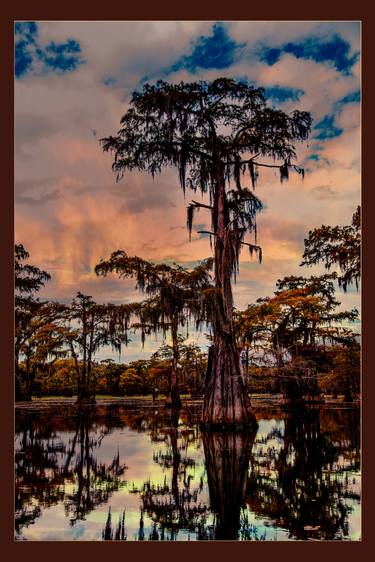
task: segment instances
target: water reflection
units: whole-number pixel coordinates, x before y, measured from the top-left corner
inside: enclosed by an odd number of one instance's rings
[[[240,512],[245,502],[245,498],[248,474],[249,460],[256,433],[256,431],[250,432],[203,433],[203,439],[211,508],[216,516],[214,528],[214,539],[219,540],[224,539],[237,540],[240,523]]]
[[[183,529],[189,533],[193,533],[197,530],[204,528],[209,508],[201,497],[203,490],[203,475],[197,481],[194,477],[196,470],[196,461],[194,457],[189,455],[190,445],[194,448],[195,442],[199,439],[198,426],[189,427],[189,421],[179,427],[180,413],[173,410],[165,421],[168,425],[156,435],[152,433],[152,439],[158,443],[162,442],[165,447],[158,447],[153,453],[153,461],[162,468],[164,474],[170,473],[170,480],[165,476],[163,481],[159,482],[146,481],[139,489],[133,487],[132,492],[138,494],[142,502],[142,516],[145,512],[153,523],[150,540],[176,540],[179,530]]]
[[[360,501],[360,495],[356,488],[358,476],[351,476],[359,471],[359,412],[348,410],[321,411],[313,409],[309,410],[292,412],[285,417],[284,432],[275,427],[262,439],[261,446],[253,453],[251,473],[248,482],[248,505],[253,512],[266,516],[274,521],[277,526],[287,528],[293,538],[305,540],[309,538],[329,540],[346,538],[349,534],[348,517],[354,503]]]
[[[105,435],[109,432],[109,428],[102,428],[98,431],[90,431],[93,425],[93,414],[89,411],[81,413],[77,420],[77,428],[66,458],[63,475],[68,476],[75,473],[75,484],[71,492],[67,491],[64,499],[65,511],[72,525],[78,520],[84,520],[86,515],[99,505],[108,501],[109,497],[125,483],[119,479],[124,473],[125,465],[120,463],[119,452],[115,453],[112,460],[109,464],[98,462],[95,456],[95,452]],[[72,464],[73,455],[74,459]]]
[[[118,451],[114,454],[110,463],[97,462],[96,451],[105,436],[111,431],[111,423],[97,427],[93,409],[89,408],[69,412],[67,419],[61,419],[61,414],[49,412],[41,415],[31,413],[23,416],[18,420],[16,442],[16,474],[15,478],[16,488],[15,502],[16,516],[16,535],[20,534],[22,527],[27,526],[40,516],[43,509],[59,503],[63,503],[66,516],[72,526],[79,520],[85,520],[85,516],[102,503],[107,502],[112,493],[119,490],[125,483],[121,478],[126,468],[120,461]]]
[[[178,413],[145,405],[91,406],[78,411],[75,406],[21,408],[16,412],[16,538],[32,540],[238,540],[359,539],[360,474],[359,457],[360,441],[358,408],[323,408],[286,412],[262,407],[256,412],[259,430],[251,433],[200,433],[199,426],[200,404],[191,403]]]

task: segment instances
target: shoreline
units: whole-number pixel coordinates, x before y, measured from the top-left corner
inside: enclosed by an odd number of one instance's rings
[[[164,407],[164,396],[153,401],[151,396],[138,396],[134,397],[130,396],[107,396],[96,397],[96,402],[91,406],[102,406],[114,404],[122,405],[147,406]],[[15,402],[14,405],[15,410],[33,409],[43,407],[65,405],[76,405],[76,397],[52,397],[33,398],[32,401]],[[268,407],[274,406],[287,407],[292,406],[284,398],[281,394],[254,394],[249,397],[253,406],[260,407]],[[350,407],[361,405],[361,399],[357,399],[352,402],[345,402],[343,396],[339,396],[335,398],[331,395],[325,395],[323,401],[314,401],[305,403],[306,406],[319,406],[336,405]],[[187,396],[182,396],[182,407],[195,404],[197,405],[203,403],[203,398],[191,398]]]

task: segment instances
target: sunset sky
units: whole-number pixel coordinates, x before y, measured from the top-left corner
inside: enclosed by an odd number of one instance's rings
[[[360,199],[360,23],[356,22],[18,22],[15,26],[15,112],[16,126],[15,167],[15,238],[30,252],[30,262],[50,272],[52,279],[40,293],[41,298],[69,301],[79,289],[99,302],[128,302],[142,297],[134,291],[134,282],[94,276],[94,265],[118,248],[150,260],[179,263],[190,267],[211,254],[208,237],[194,233],[190,243],[186,227],[186,207],[192,194],[183,195],[175,169],[168,169],[154,179],[144,174],[130,173],[119,184],[111,170],[112,156],[102,152],[98,142],[101,137],[116,133],[133,91],[161,79],[173,82],[230,77],[265,88],[270,103],[288,112],[297,109],[311,111],[314,127],[309,142],[299,147],[297,163],[307,169],[304,181],[295,173],[288,182],[281,185],[274,170],[261,173],[256,192],[266,207],[258,218],[258,241],[264,252],[262,265],[243,251],[239,277],[234,290],[236,307],[243,308],[260,297],[272,295],[277,279],[293,274],[306,275],[323,272],[321,266],[313,269],[299,267],[304,246],[303,241],[309,230],[322,224],[349,224]],[[353,289],[338,296],[345,308],[359,307],[359,294]],[[208,216],[202,210],[196,216],[195,231],[208,226]],[[157,344],[149,343],[144,354]],[[135,347],[130,352],[132,357],[137,355]]]

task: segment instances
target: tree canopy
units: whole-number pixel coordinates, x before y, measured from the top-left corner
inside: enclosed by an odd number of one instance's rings
[[[15,394],[17,399],[30,399],[36,367],[45,361],[52,351],[60,351],[61,345],[61,333],[57,322],[58,312],[56,305],[41,302],[34,295],[51,279],[50,274],[25,261],[30,257],[29,253],[22,244],[15,244],[15,259],[14,264],[15,278]],[[20,362],[21,355],[25,358],[25,368],[21,371]]]
[[[210,206],[193,201],[188,208],[188,226],[191,232],[194,209],[202,207],[211,208],[212,236],[218,236],[218,211],[217,181],[233,182],[236,188],[227,194],[228,265],[231,272],[235,272],[239,252],[245,233],[255,231],[255,215],[262,207],[260,200],[248,189],[243,186],[243,175],[247,172],[254,188],[260,167],[278,168],[281,182],[288,179],[291,167],[303,176],[305,170],[291,163],[296,157],[295,142],[306,140],[311,129],[311,118],[309,113],[297,110],[288,115],[282,111],[267,106],[264,90],[226,78],[220,78],[209,82],[200,82],[172,84],[160,80],[154,85],[145,84],[142,92],[134,92],[130,103],[131,107],[121,119],[121,128],[116,136],[111,136],[101,139],[103,149],[114,153],[113,169],[120,179],[126,171],[136,170],[149,172],[153,177],[161,172],[164,167],[171,166],[178,168],[181,188],[210,194]],[[249,245],[251,252],[260,250],[256,243]],[[258,157],[272,158],[272,162],[259,162]],[[274,164],[276,158],[281,164]]]
[[[334,266],[338,266],[341,274],[337,276],[339,285],[346,291],[349,285],[355,283],[358,290],[358,284],[360,277],[360,258],[361,236],[361,228],[360,207],[359,205],[353,215],[351,225],[343,226],[326,226],[324,225],[309,232],[308,238],[305,239],[305,248],[301,265],[305,265],[312,266],[322,261],[328,271]]]
[[[30,296],[34,293],[38,292],[51,278],[50,274],[29,263],[24,263],[30,256],[29,252],[25,250],[24,246],[21,244],[15,244],[15,260],[14,264],[15,270],[15,279],[16,305],[23,296],[28,295]]]
[[[95,268],[96,275],[105,275],[109,272],[115,272],[122,278],[136,278],[136,287],[149,295],[149,298],[133,307],[133,312],[139,320],[139,324],[133,323],[133,328],[140,328],[143,343],[147,334],[161,330],[165,333],[169,328],[171,332],[173,356],[170,385],[170,396],[167,401],[173,406],[180,406],[177,378],[177,368],[179,352],[178,329],[185,324],[192,316],[198,325],[207,319],[207,307],[202,306],[205,292],[211,287],[211,278],[210,274],[213,263],[212,259],[204,260],[191,270],[186,269],[179,265],[155,264],[135,256],[129,256],[123,251],[113,252],[108,261],[102,260]]]
[[[177,324],[184,325],[187,318],[187,313],[194,314],[197,321],[201,319],[199,303],[200,301],[201,291],[210,287],[211,279],[210,275],[213,265],[213,259],[202,260],[195,268],[190,270],[177,264],[170,265],[153,263],[136,256],[129,256],[125,251],[119,250],[112,253],[108,260],[101,260],[95,267],[96,274],[104,276],[111,272],[115,272],[122,278],[134,278],[136,282],[136,288],[147,294],[149,298],[141,303],[134,312],[139,319],[142,330],[142,340],[149,329],[157,330],[170,328],[172,322],[177,321]]]
[[[94,301],[91,296],[78,292],[71,304],[64,307],[68,324],[66,335],[66,341],[73,359],[76,371],[78,384],[78,401],[84,401],[91,400],[95,393],[93,386],[92,373],[94,356],[99,349],[107,344],[120,353],[122,345],[127,343],[127,329],[130,317],[133,311],[133,305],[127,305],[99,304]]]
[[[257,166],[263,165],[255,160],[257,156],[276,158],[284,161],[279,167],[281,179],[285,178],[292,159],[296,157],[294,142],[307,139],[311,124],[310,113],[295,110],[291,115],[267,106],[263,88],[254,87],[226,78],[220,78],[210,82],[201,82],[172,84],[159,80],[156,85],[145,84],[142,92],[133,93],[131,107],[121,120],[121,128],[116,137],[112,136],[102,139],[104,151],[113,150],[115,154],[113,169],[121,176],[125,170],[137,169],[146,171],[154,175],[161,172],[162,167],[172,165],[179,168],[181,186],[204,192],[215,187],[215,157],[217,153],[225,168],[225,175],[228,180],[233,179],[240,186],[240,173],[248,167],[255,184]],[[251,159],[246,158],[249,154],[254,155]]]
[[[326,274],[319,277],[314,276],[307,278],[300,276],[289,276],[277,281],[277,288],[273,297],[259,298],[255,304],[249,305],[247,309],[240,314],[238,328],[241,340],[248,341],[255,346],[271,349],[295,356],[303,352],[303,347],[318,345],[327,342],[344,344],[352,341],[354,336],[352,331],[345,327],[340,326],[340,323],[354,321],[358,318],[358,311],[354,309],[350,311],[335,311],[340,304],[334,297],[334,284],[335,274]]]

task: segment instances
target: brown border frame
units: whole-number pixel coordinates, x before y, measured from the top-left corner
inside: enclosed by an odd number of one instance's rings
[[[369,7],[346,5],[318,0],[310,4],[292,1],[286,6],[281,3],[262,7],[249,4],[220,6],[190,0],[187,8],[174,2],[154,3],[150,6],[122,4],[114,6],[89,5],[66,2],[62,5],[44,1],[28,3],[19,0],[16,5],[2,5],[1,20],[2,86],[0,90],[3,129],[1,153],[3,178],[1,208],[1,262],[2,266],[1,285],[1,380],[0,426],[6,442],[4,447],[8,454],[2,455],[1,474],[3,484],[2,505],[1,546],[6,550],[4,560],[16,560],[27,557],[54,560],[64,559],[70,554],[98,559],[110,554],[108,549],[121,548],[125,550],[111,554],[141,558],[152,555],[156,557],[175,556],[189,558],[198,554],[220,557],[244,555],[271,555],[299,559],[301,555],[347,557],[359,556],[361,561],[369,558],[374,544],[371,521],[371,509],[374,498],[374,484],[370,474],[373,463],[373,451],[371,431],[371,401],[374,394],[374,376],[371,368],[373,360],[370,354],[374,294],[371,290],[374,285],[373,264],[371,258],[371,240],[374,220],[371,215],[374,199],[374,188],[370,186],[371,138],[372,97],[374,80],[371,55],[374,31]],[[363,405],[362,413],[363,473],[363,506],[362,541],[342,543],[333,542],[251,543],[206,543],[190,543],[196,546],[187,546],[188,543],[141,543],[112,543],[104,548],[93,543],[66,542],[52,543],[47,542],[31,543],[14,542],[13,515],[13,431],[13,378],[8,375],[13,372],[13,289],[14,181],[13,156],[14,152],[13,55],[13,22],[18,19],[47,20],[208,20],[269,20],[362,21],[362,120],[363,124],[362,143],[362,211],[364,235],[362,253],[363,264],[362,299],[363,334],[362,367],[362,383]]]

